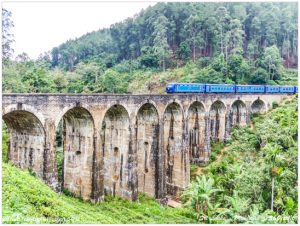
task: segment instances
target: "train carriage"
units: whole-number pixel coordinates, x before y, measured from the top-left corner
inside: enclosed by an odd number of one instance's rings
[[[264,93],[265,91],[265,86],[259,85],[236,85],[236,92],[239,93]]]
[[[280,88],[279,92],[282,93],[294,93],[295,91],[295,87],[293,86],[280,86]]]
[[[266,93],[279,93],[280,90],[280,86],[273,86],[267,85],[266,88]]]
[[[281,86],[259,85],[244,85],[222,84],[210,84],[190,83],[169,83],[166,87],[166,92],[169,93],[298,93],[298,87],[296,86]]]
[[[218,84],[206,84],[206,88],[205,91],[209,93],[234,93],[235,91],[235,85]]]
[[[205,92],[205,84],[193,83],[169,83],[166,88],[166,92],[170,92],[185,93],[190,93],[197,92],[195,93],[201,92]]]

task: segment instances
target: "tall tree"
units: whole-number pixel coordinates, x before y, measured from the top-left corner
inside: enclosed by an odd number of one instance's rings
[[[167,39],[167,32],[168,22],[167,18],[163,15],[162,15],[158,17],[154,23],[154,30],[153,34],[154,38],[154,45],[153,47],[156,54],[158,55],[161,67],[163,68],[163,71],[165,71],[166,65],[166,60],[170,57],[171,53],[171,51],[170,51]]]
[[[273,45],[274,46],[268,47],[266,48],[264,54],[264,58],[263,62],[265,67],[268,71],[270,81],[271,80],[272,80],[277,77],[274,76],[281,74],[279,72],[282,66],[282,59],[280,55],[279,48],[278,50],[277,46]]]
[[[240,21],[237,19],[233,19],[230,23],[229,42],[229,52],[235,54],[242,54],[243,52],[243,40],[244,32],[242,29],[242,27]]]
[[[193,62],[195,62],[196,54],[196,45],[204,44],[203,43],[203,37],[201,34],[202,21],[199,15],[192,15],[187,19],[185,29],[186,30],[188,31],[188,40],[192,48],[192,58]]]
[[[219,38],[220,46],[220,51],[225,57],[225,61],[227,61],[228,53],[228,48],[229,36],[228,32],[231,18],[226,8],[226,7],[221,6],[223,7],[219,7],[216,11],[216,16],[218,20],[218,25],[217,23],[218,28],[217,33]]]
[[[11,28],[15,27],[14,26],[14,24],[11,18],[12,14],[11,12],[3,8],[2,9],[2,57],[3,61],[5,61],[9,59],[12,55],[14,51],[11,45],[14,41],[14,36],[11,32]]]

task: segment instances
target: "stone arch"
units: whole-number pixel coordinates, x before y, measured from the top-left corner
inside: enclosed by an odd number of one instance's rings
[[[243,126],[247,125],[247,110],[246,105],[243,101],[239,100],[236,100],[232,103],[229,116],[230,123],[230,127],[237,126]]]
[[[165,163],[166,177],[166,181],[167,195],[177,196],[179,192],[179,188],[183,188],[184,186],[186,165],[185,156],[183,145],[183,113],[182,109],[178,103],[174,102],[168,105],[164,113],[163,123],[164,125],[163,129],[164,131],[163,139],[164,147]]]
[[[174,98],[173,100],[169,100],[166,104],[164,109],[162,111],[162,121],[165,116],[165,113],[169,107],[170,105],[174,104],[178,106],[181,112],[183,117],[184,117],[184,108],[182,104],[181,105],[180,101]]]
[[[143,106],[143,105],[148,104],[152,105],[155,109],[160,119],[160,112],[157,110],[159,109],[156,103],[153,101],[149,99],[143,101],[139,104],[138,104],[136,109],[134,113],[135,113],[135,117],[136,115],[137,117],[138,113]]]
[[[58,113],[57,113],[54,123],[55,123],[55,127],[57,127],[65,114],[70,110],[71,110],[71,109],[76,107],[76,106],[75,102],[74,104],[71,105],[73,106],[66,106]]]
[[[15,110],[3,115],[3,119],[7,126],[10,134],[9,148],[8,153],[9,160],[15,165],[19,167],[24,169],[29,168],[33,170],[40,178],[43,178],[44,167],[44,160],[45,138],[46,137],[44,128],[41,121],[33,114],[30,112],[22,110]]]
[[[210,132],[211,140],[214,141],[222,141],[224,140],[225,132],[225,121],[226,109],[225,105],[222,101],[218,100],[211,105],[209,113],[210,125]]]
[[[75,107],[68,110],[63,116],[63,150],[64,154],[63,167],[63,171],[62,186],[77,195],[82,197],[84,199],[88,199],[91,197],[92,187],[92,168],[93,164],[94,144],[94,121],[92,116],[90,112],[86,109],[82,107]]]
[[[45,125],[45,119],[42,113],[35,108],[29,105],[25,104],[22,103],[19,107],[18,104],[14,104],[4,107],[3,110],[2,114],[4,115],[14,111],[24,111],[28,112],[32,114],[39,120],[42,125]]]
[[[159,118],[157,110],[154,105],[149,103],[145,103],[140,107],[138,111],[136,120],[137,136],[137,151],[138,173],[138,191],[146,193],[157,198],[159,194],[158,195],[159,179]]]
[[[264,101],[260,99],[256,99],[251,105],[251,113],[260,113],[262,114],[266,112],[266,105]]]
[[[122,197],[129,198],[132,196],[131,185],[133,179],[131,170],[132,164],[132,160],[130,151],[130,121],[128,111],[121,105],[116,104],[109,108],[105,114],[102,124],[101,135],[103,151],[102,149],[103,156],[104,182],[104,190],[105,194],[117,195]]]
[[[187,122],[188,120],[188,135],[189,151],[190,161],[196,163],[194,162],[199,162],[204,161],[205,155],[204,151],[205,135],[205,108],[203,104],[200,102],[196,101],[192,103],[188,109]]]

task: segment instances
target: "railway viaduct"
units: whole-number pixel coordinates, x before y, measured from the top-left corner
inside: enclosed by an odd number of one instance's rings
[[[251,113],[256,112],[264,113],[271,108],[273,101],[281,102],[288,94],[216,94],[202,93],[200,94],[129,95],[71,94],[3,94],[2,101],[2,117],[9,130],[10,136],[8,157],[11,162],[21,168],[30,168],[51,187],[56,190],[65,188],[86,200],[98,201],[102,200],[105,194],[110,194],[136,200],[138,192],[144,192],[151,196],[158,198],[178,196],[179,192],[187,187],[190,182],[190,163],[206,162],[210,155],[210,142],[215,141],[228,141],[232,127],[238,125],[243,126],[249,124]],[[56,157],[56,130],[62,122],[62,130],[64,157],[63,161],[62,180],[58,180]]]

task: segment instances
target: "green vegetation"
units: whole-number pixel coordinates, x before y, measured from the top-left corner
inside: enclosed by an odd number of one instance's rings
[[[198,165],[196,164],[191,163],[190,166],[190,178],[192,181],[195,180],[198,174],[197,170],[198,172]]]
[[[3,126],[2,127],[2,162],[3,162],[7,163],[8,161],[8,151],[9,135],[8,130],[6,124],[2,122]]]
[[[173,81],[211,83],[267,84],[274,85],[284,84],[291,85],[297,85],[297,45],[298,41],[297,30],[297,3],[274,3],[270,2],[258,3],[173,3],[159,3],[142,11],[134,17],[112,25],[108,28],[92,32],[74,40],[70,40],[44,54],[37,60],[30,60],[26,53],[20,54],[14,60],[10,59],[12,50],[10,46],[13,37],[10,33],[10,29],[13,25],[11,13],[3,9],[3,19],[5,43],[3,50],[4,59],[2,92],[39,93],[53,92],[70,93],[162,93],[167,82]]]
[[[223,143],[213,143],[213,153],[221,154],[220,159],[207,165],[201,172],[202,176],[198,176],[198,166],[191,164],[191,174],[192,182],[190,188],[183,193],[182,200],[186,202],[185,207],[174,209],[160,206],[154,199],[141,195],[138,202],[133,202],[117,198],[107,197],[103,203],[95,204],[78,199],[67,193],[57,194],[30,172],[16,168],[9,163],[3,163],[3,223],[194,223],[198,221],[204,223],[298,223],[297,213],[298,205],[297,170],[298,166],[297,157],[298,122],[297,117],[297,97],[292,101],[286,101],[285,105],[280,105],[271,112],[263,116],[256,116],[253,121],[253,128],[235,128],[229,145],[222,151]],[[9,138],[5,130],[2,134],[4,142]],[[7,146],[3,145],[3,153],[7,153]]]
[[[256,117],[254,121],[254,128],[237,128],[232,132],[231,141],[231,145],[227,146],[222,156],[221,161],[213,162],[201,171],[203,175],[195,180],[184,194],[185,199],[188,199],[187,205],[193,208],[197,212],[199,221],[209,223],[298,223],[298,188],[297,184],[298,178],[297,172],[298,166],[297,160],[298,152],[297,140],[298,138],[297,97],[291,102],[287,100],[284,106],[280,106],[271,112],[264,116]],[[196,171],[195,166],[193,171]]]
[[[13,37],[9,30],[13,25],[11,13],[2,8],[3,49],[3,92],[24,93],[45,93],[49,92],[72,93],[162,93],[166,83],[171,81],[213,83],[236,83],[245,84],[296,85],[298,80],[297,61],[298,38],[297,34],[297,3],[159,3],[142,11],[135,17],[113,25],[109,28],[89,33],[77,39],[68,41],[46,53],[37,60],[32,60],[24,53],[11,60]],[[116,198],[106,197],[105,202],[97,204],[83,201],[68,194],[56,194],[30,171],[21,170],[7,163],[8,136],[6,127],[2,132],[3,149],[2,153],[3,165],[2,204],[3,223],[198,223],[297,223],[298,196],[297,153],[298,126],[297,113],[297,98],[292,101],[287,101],[283,107],[276,103],[272,103],[273,111],[265,116],[252,115],[253,128],[235,128],[228,146],[218,143],[213,144],[209,165],[200,172],[196,165],[191,165],[191,177],[193,181],[190,187],[183,195],[186,207],[175,209],[162,207],[153,199],[141,195],[138,202],[132,202]],[[63,154],[62,149],[58,148],[57,152],[58,172],[61,177]],[[198,172],[206,176],[197,177]],[[61,145],[61,136],[57,141]]]
[[[56,160],[57,164],[58,178],[60,182],[62,179],[63,162],[64,158],[63,147],[61,146],[59,147],[57,147],[56,150]]]
[[[211,143],[211,152],[213,153],[220,154],[222,149],[226,146],[225,145],[223,142],[214,142],[216,143]]]
[[[3,163],[3,183],[2,188],[3,192],[2,196],[3,198],[2,209],[3,223],[87,223],[103,223],[107,224],[114,223],[132,224],[155,223],[196,223],[195,215],[192,210],[185,208],[176,208],[162,207],[153,199],[140,194],[139,202],[133,202],[117,198],[107,197],[104,203],[94,204],[88,202],[82,201],[76,198],[67,196],[63,194],[57,194],[46,185],[39,179],[29,174],[29,172],[19,169],[7,163]]]

